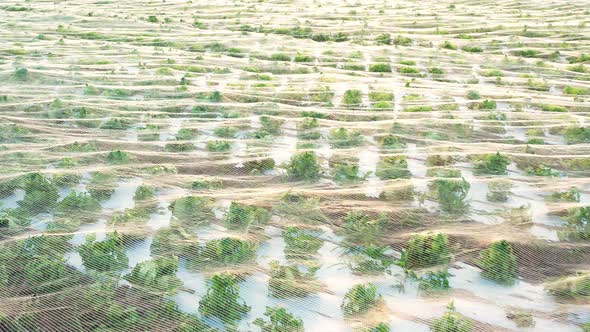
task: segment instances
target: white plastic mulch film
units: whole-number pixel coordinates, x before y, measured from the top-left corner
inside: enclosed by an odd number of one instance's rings
[[[0,332],[162,331],[369,332],[590,331],[590,5],[588,1],[555,1],[223,0],[5,0],[0,2]]]

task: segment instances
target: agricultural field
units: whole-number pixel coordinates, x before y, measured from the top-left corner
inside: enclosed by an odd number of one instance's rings
[[[590,2],[557,0],[541,1],[241,0],[2,0],[0,10],[0,332],[164,331],[171,332],[257,331],[268,332],[448,332],[537,331],[590,332]]]

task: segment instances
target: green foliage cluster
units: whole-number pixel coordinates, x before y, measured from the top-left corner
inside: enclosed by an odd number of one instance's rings
[[[531,138],[526,141],[527,146],[528,145],[541,145],[545,144],[545,141],[543,139],[539,138]]]
[[[173,293],[182,285],[182,281],[176,277],[176,273],[178,270],[178,258],[174,256],[170,257],[163,256],[138,263],[129,274],[124,277],[127,281],[153,291],[162,292]]]
[[[480,174],[499,175],[503,175],[507,174],[507,168],[511,162],[509,158],[500,154],[498,151],[496,154],[488,154],[476,157],[473,167],[475,173]]]
[[[337,162],[333,167],[333,177],[334,181],[340,184],[348,184],[357,182],[362,181],[368,176],[368,174],[360,175],[360,171],[359,167],[357,163],[347,162]]]
[[[483,52],[483,49],[481,47],[477,46],[469,45],[465,45],[460,49],[466,52],[475,53],[479,53]]]
[[[408,66],[415,66],[416,64],[417,63],[413,60],[400,60],[399,63],[400,64]]]
[[[107,234],[107,238],[103,241],[96,241],[96,235],[94,234],[87,235],[86,242],[79,247],[79,253],[82,259],[84,266],[88,269],[103,272],[119,271],[127,267],[128,262],[128,258],[126,255],[123,240],[116,231],[113,233]]]
[[[322,173],[322,169],[320,164],[314,152],[310,151],[299,153],[291,157],[290,163],[286,166],[287,174],[289,180],[294,181],[300,181],[313,182],[317,181]]]
[[[32,219],[32,214],[27,211],[20,208],[0,208],[0,228],[25,227],[30,226]]]
[[[208,223],[211,219],[213,215],[210,207],[209,206],[210,202],[209,198],[196,196],[187,196],[179,199],[172,203],[169,208],[171,209],[173,217],[181,224],[191,226],[196,226]]]
[[[385,246],[377,246],[372,244],[368,246],[354,246],[348,251],[352,254],[349,266],[355,274],[370,274],[372,275],[384,273],[388,273],[391,266],[395,263],[394,259],[385,254],[389,247]]]
[[[379,323],[379,324],[366,330],[366,332],[389,332],[391,331],[389,327],[386,323]]]
[[[147,185],[142,185],[138,186],[134,194],[134,199],[137,204],[139,202],[153,200],[156,196],[156,191],[154,187]]]
[[[424,275],[420,276],[418,279],[419,285],[418,287],[420,291],[426,292],[430,292],[448,290],[450,287],[449,279],[450,275],[448,271],[429,271]]]
[[[585,206],[568,210],[566,218],[567,222],[563,227],[558,234],[560,238],[569,240],[574,241],[586,241],[590,240],[590,206]]]
[[[328,86],[321,87],[311,88],[309,92],[309,97],[312,102],[324,104],[326,106],[331,106],[333,98],[335,94]],[[301,116],[308,116],[316,118],[318,113],[314,111],[308,112],[310,111],[305,111],[301,112]]]
[[[432,67],[428,69],[428,72],[434,75],[442,75],[444,74],[444,70],[441,68],[436,67]]]
[[[27,68],[17,68],[14,73],[13,76],[17,81],[22,81],[20,82],[28,81],[30,78],[30,74]]]
[[[572,187],[567,190],[560,191],[551,193],[552,194],[548,196],[547,195],[546,200],[553,202],[579,202],[580,200],[580,192],[576,187]]]
[[[260,119],[261,128],[254,132],[253,135],[254,138],[261,139],[270,136],[275,136],[281,134],[281,127],[284,121],[280,119],[274,119],[268,116],[261,116]]]
[[[527,167],[525,170],[526,174],[530,176],[536,176],[555,177],[559,177],[560,173],[547,166],[543,165],[538,165],[534,167]]]
[[[346,63],[342,65],[342,69],[348,70],[359,71],[365,71],[366,66],[364,64],[358,63]]]
[[[534,57],[538,56],[539,52],[539,51],[534,50],[530,49],[526,49],[522,50],[518,50],[512,52],[516,56],[524,57],[528,58],[530,57]]]
[[[402,74],[411,75],[419,74],[420,72],[417,68],[409,66],[403,66],[398,68],[398,72]]]
[[[439,167],[443,167],[451,165],[455,162],[455,157],[451,155],[439,154],[429,154],[426,160],[426,165],[431,167],[435,166]],[[458,176],[447,176],[450,177],[460,177]],[[460,171],[457,173],[460,174]]]
[[[312,37],[312,30],[310,27],[306,27],[296,26],[292,28],[291,27],[290,34],[295,38],[309,38],[311,35]]]
[[[94,274],[93,282],[82,288],[77,287],[62,295],[67,300],[72,300],[68,304],[75,314],[73,320],[84,319],[85,326],[92,326],[94,331],[145,331],[153,329],[154,324],[163,324],[179,332],[219,332],[214,328],[210,327],[201,321],[197,315],[182,313],[174,302],[137,287],[131,288],[118,285],[117,280],[109,276]]]
[[[473,329],[473,322],[456,311],[454,304],[452,302],[447,306],[447,310],[441,318],[435,319],[431,322],[430,326],[431,332],[471,332]]]
[[[491,69],[489,70],[484,71],[486,72],[481,73],[481,76],[486,77],[503,77],[504,75],[504,74],[501,70],[497,69]]]
[[[492,202],[506,202],[508,199],[512,185],[509,181],[495,180],[488,183],[488,188],[487,199]]]
[[[298,266],[292,265],[281,265],[276,261],[270,262],[270,269],[269,292],[273,297],[281,298],[298,297],[303,297],[316,292],[319,290],[319,284],[315,278],[315,274],[316,268],[311,268],[306,272],[302,272]]]
[[[230,326],[234,324],[252,309],[240,298],[238,280],[237,276],[229,273],[225,273],[213,276],[209,283],[206,295],[199,301],[199,312],[206,317],[216,317]]]
[[[548,112],[568,112],[569,110],[565,107],[557,105],[543,104],[541,107],[542,110]]]
[[[430,167],[432,168],[428,168],[426,175],[429,177],[444,178],[461,178],[461,172],[459,169],[440,167]],[[437,189],[437,184],[438,183],[434,182],[429,184],[430,189]]]
[[[452,50],[457,50],[457,46],[448,41],[444,41],[441,45],[441,48]]]
[[[326,34],[322,33],[314,34],[312,35],[311,39],[318,42],[326,41],[343,42],[348,40],[349,38],[348,34],[344,32],[335,32],[337,33],[330,34]]]
[[[528,79],[527,82],[527,87],[532,90],[538,91],[542,91],[546,92],[550,90],[550,88],[546,81],[542,81],[538,80]],[[499,78],[496,79],[496,84],[499,85],[503,84]]]
[[[360,106],[362,103],[362,91],[353,89],[354,90],[346,90],[343,96],[343,103],[347,106]]]
[[[254,175],[257,174],[261,174],[267,171],[274,169],[275,165],[275,160],[272,158],[261,158],[257,159],[249,160],[243,162],[243,168],[249,171],[249,173]]]
[[[104,200],[109,198],[114,192],[117,185],[115,176],[109,173],[99,172],[92,172],[90,181],[87,186],[87,190],[92,196],[98,200]]]
[[[373,102],[377,102],[382,101],[389,102],[393,100],[394,98],[394,94],[390,92],[382,91],[370,91],[369,94],[369,100]]]
[[[497,102],[494,100],[485,99],[477,105],[477,108],[481,110],[495,110],[497,107]]]
[[[409,112],[413,113],[420,112],[429,112],[433,111],[433,107],[431,106],[424,105],[422,106],[412,106],[404,108],[404,112]]]
[[[375,39],[376,43],[380,44],[391,45],[393,41],[391,35],[392,34],[386,33],[378,35]]]
[[[547,291],[553,295],[557,297],[568,299],[582,299],[590,297],[590,273],[577,273],[577,274],[560,279],[550,283],[546,287]]]
[[[126,120],[115,118],[111,118],[103,123],[100,127],[100,129],[115,130],[125,130],[129,128],[129,124]]]
[[[196,180],[191,183],[191,189],[196,190],[211,190],[223,188],[223,182],[221,179],[215,178],[205,178],[197,180]]]
[[[318,236],[320,236],[319,232],[305,228],[299,227],[287,227],[282,233],[286,246],[285,249],[285,254],[288,259],[308,259],[313,257],[323,245],[324,241]]]
[[[343,220],[344,223],[343,228],[348,240],[354,243],[370,245],[380,240],[389,225],[389,221],[385,215],[373,216],[362,212],[352,211]]]
[[[219,127],[214,129],[214,134],[219,137],[226,138],[234,138],[236,135],[238,131],[237,127],[225,126],[223,127]]]
[[[269,321],[266,321],[262,318],[257,318],[253,323],[254,325],[259,326],[262,332],[304,332],[304,327],[302,319],[297,318],[290,313],[284,308],[277,306],[275,307],[266,307],[265,311],[264,316],[268,317]]]
[[[412,39],[408,37],[404,37],[404,36],[399,35],[394,38],[393,43],[394,45],[403,46],[411,46],[412,44]]]
[[[213,103],[221,102],[223,99],[221,92],[217,91],[213,91],[208,93],[204,92],[201,92],[196,95],[196,98],[202,100],[206,100],[210,102],[215,102]],[[218,50],[219,47],[214,45],[219,45],[223,46],[220,44],[213,44],[215,47],[212,47],[212,51],[215,52],[216,50],[215,51],[216,47]]]
[[[205,244],[194,257],[190,257],[191,261],[197,266],[202,265],[211,265],[217,267],[220,265],[228,265],[243,264],[251,262],[256,258],[256,252],[259,246],[255,242],[229,237],[224,237],[226,238],[211,240]]]
[[[225,217],[225,222],[229,228],[248,229],[253,226],[260,226],[266,224],[271,218],[269,211],[264,208],[256,206],[241,204],[233,201],[230,205],[229,210]]]
[[[177,170],[176,166],[172,165],[161,165],[155,164],[157,165],[153,165],[143,168],[143,169],[146,173],[154,175],[165,174],[176,174]]]
[[[281,53],[275,53],[270,56],[270,60],[275,61],[291,61],[291,57],[289,54]]]
[[[314,62],[315,58],[313,56],[302,54],[296,54],[294,58],[294,62],[305,63],[309,63]]]
[[[298,133],[298,138],[305,140],[313,140],[321,138],[321,133],[314,129],[319,127],[319,124],[317,118],[305,117],[301,123],[299,123],[298,128],[300,130]]]
[[[125,99],[131,96],[132,92],[128,90],[120,89],[105,89],[102,93],[105,97],[113,99]]]
[[[428,267],[436,265],[445,264],[449,262],[451,257],[449,240],[446,234],[439,233],[437,234],[415,235],[411,237],[404,251],[406,255],[406,262],[404,265],[409,269]]]
[[[390,149],[396,149],[405,147],[405,143],[399,136],[391,134],[389,134],[379,138],[379,142],[383,148]]]
[[[15,190],[20,188],[22,183],[22,178],[19,177],[0,181],[0,198],[1,198],[12,195],[15,191]]]
[[[24,199],[18,202],[20,207],[32,215],[39,213],[50,211],[52,209],[57,205],[59,197],[59,191],[52,181],[48,179],[43,175],[39,173],[31,173],[23,176],[23,188],[25,191]]]
[[[40,255],[28,260],[29,261],[24,262],[24,278],[35,293],[44,293],[57,291],[67,286],[69,280],[68,276],[70,272],[65,263],[65,259],[63,258],[52,257],[47,255]]]
[[[151,246],[151,254],[159,256],[188,256],[198,254],[200,249],[195,235],[180,227],[165,227],[158,230],[158,231],[154,236]]]
[[[113,164],[122,164],[126,163],[130,161],[130,156],[127,152],[119,150],[110,151],[106,158],[107,162]]]
[[[128,225],[133,223],[132,227],[137,230],[142,229],[137,225],[141,224],[145,224],[149,219],[149,210],[144,208],[138,207],[128,208],[121,211],[116,211],[113,213],[109,224],[114,225]]]
[[[565,95],[586,95],[590,94],[590,89],[581,87],[569,86],[569,85],[565,87],[563,91]]]
[[[511,308],[507,311],[506,316],[507,318],[513,320],[518,328],[522,328],[533,327],[535,323],[533,316],[530,310],[523,309],[517,308]]]
[[[378,292],[376,286],[370,283],[365,284],[359,284],[350,289],[345,295],[341,307],[345,316],[353,316],[366,313],[371,309],[377,306],[382,300],[382,296]]]
[[[4,243],[0,252],[0,295],[5,297],[17,294],[24,295],[32,295],[56,292],[82,279],[82,275],[72,270],[66,266],[63,256],[70,248],[69,241],[72,236],[54,235],[38,235],[8,243]],[[18,290],[14,292],[16,285]]]
[[[391,72],[391,65],[387,63],[377,63],[369,65],[369,68],[368,68],[370,72]]]
[[[0,143],[15,143],[26,140],[31,137],[32,133],[29,129],[15,124],[0,124]]]
[[[511,284],[518,276],[518,272],[517,257],[513,252],[511,244],[505,240],[501,240],[491,244],[487,249],[485,249],[480,253],[479,264],[482,270],[482,276],[501,284]]]
[[[568,144],[590,143],[590,127],[568,127],[565,132],[564,135]]]
[[[182,141],[186,141],[194,139],[196,136],[196,130],[188,128],[182,128],[176,133],[175,138],[177,140]]]
[[[193,27],[203,30],[207,29],[207,25],[204,23],[200,21],[196,20],[195,20],[192,25]]]
[[[586,54],[582,53],[579,55],[581,56],[575,57],[569,60],[570,63],[578,63],[583,62],[590,61],[590,54]]]
[[[307,197],[305,195],[296,193],[289,191],[282,196],[278,205],[276,205],[275,210],[278,215],[285,217],[285,218],[294,222],[308,224],[323,224],[329,222],[328,218],[324,214],[321,209],[319,198]]]
[[[303,121],[299,124],[299,128],[304,130],[313,129],[319,127],[318,119],[313,117],[304,117]]]
[[[59,202],[56,208],[55,215],[61,218],[71,218],[76,221],[87,222],[92,222],[96,220],[101,209],[100,204],[97,199],[87,192],[77,193],[73,191],[60,202]]]
[[[382,158],[377,165],[376,174],[379,178],[384,180],[391,179],[407,179],[411,177],[411,172],[409,171],[406,157],[402,155],[396,156],[387,156]]]
[[[481,99],[481,96],[479,92],[474,90],[470,90],[469,92],[468,90],[467,97],[468,99],[473,100]]]
[[[223,140],[211,140],[207,142],[207,150],[210,152],[226,152],[230,150],[231,146],[230,142]]]
[[[194,150],[195,148],[194,144],[190,142],[183,142],[185,143],[177,142],[170,142],[172,143],[167,143],[164,149],[165,151],[172,152],[189,152]]]
[[[98,150],[97,145],[96,147],[96,142],[92,141],[88,142],[82,143],[78,142],[75,142],[70,144],[63,147],[63,150],[67,152],[94,152]]]
[[[83,91],[84,95],[96,96],[101,94],[102,92],[102,90],[97,87],[93,85],[87,84],[84,89]]]
[[[330,131],[330,135],[329,138],[331,146],[335,148],[343,148],[356,146],[360,146],[364,141],[363,137],[360,131],[356,130],[349,130],[346,128],[338,128]]]
[[[442,210],[448,213],[457,214],[463,213],[467,210],[469,203],[466,199],[471,185],[464,179],[459,180],[451,179],[436,179],[433,186],[436,188],[437,195],[437,199]]]
[[[73,186],[79,183],[81,179],[81,175],[71,172],[63,173],[54,174],[53,181],[57,186],[62,187],[68,187]],[[57,167],[66,169],[70,169],[74,168],[77,164],[71,157],[65,157],[58,163]]]

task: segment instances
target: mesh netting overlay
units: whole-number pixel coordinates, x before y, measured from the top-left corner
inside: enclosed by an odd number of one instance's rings
[[[265,332],[348,331],[360,332],[590,331],[590,127],[586,123],[590,109],[590,14],[587,1],[384,1],[266,0],[228,1],[6,0],[0,4],[0,331],[41,331],[261,331]]]

